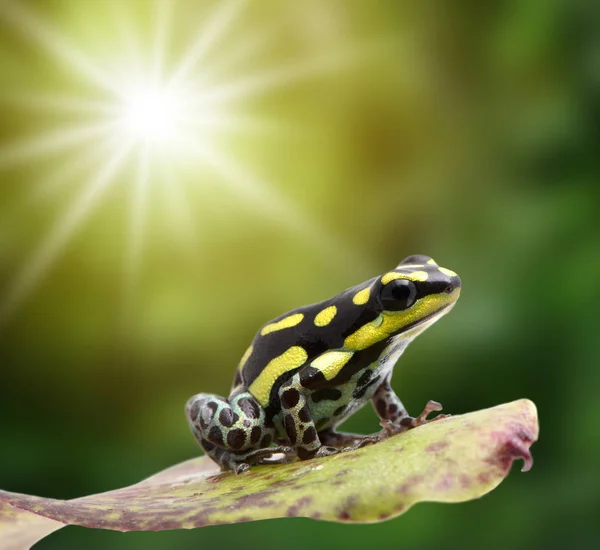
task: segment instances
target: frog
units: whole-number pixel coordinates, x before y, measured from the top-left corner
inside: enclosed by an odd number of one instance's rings
[[[303,461],[336,454],[371,444],[446,416],[441,414],[429,419],[431,412],[443,410],[437,401],[428,401],[420,415],[411,417],[390,383],[394,366],[410,342],[453,308],[461,292],[461,279],[454,271],[440,266],[428,255],[410,255],[393,269],[350,288],[329,299],[297,308],[271,320],[260,328],[239,362],[228,398],[206,393],[195,394],[186,402],[185,411],[192,434],[206,454],[224,471],[231,470],[239,475],[257,464],[275,464],[297,460]],[[370,401],[383,429],[373,434],[354,434],[337,431],[337,427]]]

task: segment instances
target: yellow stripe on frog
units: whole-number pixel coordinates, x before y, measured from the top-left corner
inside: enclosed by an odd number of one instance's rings
[[[367,303],[369,299],[370,295],[370,287],[368,287],[360,291],[355,294],[352,300],[355,305],[363,305]]]
[[[303,365],[307,359],[307,353],[301,346],[293,346],[283,353],[269,362],[265,367],[260,374],[249,387],[249,391],[264,408],[269,404],[271,390],[277,379],[284,373],[299,367]]]
[[[314,323],[316,326],[321,327],[328,325],[333,319],[337,313],[337,307],[334,305],[327,307],[321,311],[315,316]]]
[[[430,295],[420,299],[413,307],[406,311],[394,312],[382,312],[375,320],[362,326],[346,338],[343,347],[348,349],[357,351],[365,349],[399,331],[404,327],[414,326],[420,321],[431,316],[435,316],[438,312],[443,312],[444,308],[453,304],[460,293],[460,287],[449,294],[444,292]]]
[[[426,271],[417,271],[405,273],[394,271],[386,273],[382,278],[380,282],[385,285],[394,280],[399,279],[406,279],[412,281],[416,281],[423,282],[427,280],[429,275]]]
[[[299,324],[303,320],[304,316],[302,313],[296,313],[284,318],[277,322],[268,324],[263,327],[261,331],[261,335],[266,335],[270,333],[284,329],[293,327]]]
[[[238,367],[241,371],[243,368],[253,351],[253,347],[254,346],[250,345],[243,355],[241,359]]]
[[[449,269],[442,267],[438,267],[439,271],[445,275],[449,276],[450,277],[456,277],[457,275],[455,272]]]
[[[324,353],[311,362],[311,366],[321,371],[327,380],[331,380],[337,375],[353,356],[354,352],[350,351],[330,351]]]

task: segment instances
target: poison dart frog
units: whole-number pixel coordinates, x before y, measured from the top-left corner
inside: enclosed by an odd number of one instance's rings
[[[193,434],[205,452],[224,469],[241,473],[258,463],[284,462],[293,457],[303,460],[330,455],[370,443],[439,418],[428,419],[429,412],[441,410],[441,405],[430,400],[419,417],[411,418],[390,384],[394,365],[409,343],[454,306],[460,294],[461,282],[457,273],[438,265],[431,257],[414,255],[406,258],[394,269],[342,292],[331,299],[299,308],[278,317],[261,327],[239,363],[229,397],[201,393],[189,398],[186,407],[186,415]],[[370,400],[384,428],[376,434],[364,436],[337,432],[335,428]]]

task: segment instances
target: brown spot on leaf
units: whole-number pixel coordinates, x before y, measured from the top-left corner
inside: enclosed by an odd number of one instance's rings
[[[361,499],[360,495],[356,494],[352,494],[345,499],[343,503],[338,510],[337,517],[341,520],[345,521],[351,519],[351,511]]]
[[[424,477],[421,475],[413,475],[408,478],[405,482],[397,487],[397,492],[401,494],[406,494],[410,492],[414,487],[424,481]]]
[[[313,501],[313,497],[309,496],[304,496],[306,497],[302,497],[292,505],[288,507],[286,514],[289,517],[293,517],[298,516],[301,508],[309,504]]]
[[[276,481],[271,484],[272,487],[282,487],[296,484],[296,481],[292,479],[281,479]]]
[[[438,441],[428,445],[425,449],[425,451],[429,453],[435,453],[440,451],[447,447],[450,443],[446,441]]]
[[[452,487],[453,485],[453,479],[451,475],[446,474],[442,478],[435,486],[435,490],[442,491],[446,491]]]
[[[469,488],[471,485],[471,479],[465,474],[461,474],[459,478],[461,487],[465,489]]]
[[[261,507],[259,508],[276,506],[278,504],[269,498],[276,492],[274,491],[264,491],[260,493],[248,494],[239,496],[236,501],[228,506],[228,509],[234,510],[235,509],[243,509],[251,507]]]
[[[479,474],[478,473],[477,479],[479,483],[486,485],[489,483],[491,477],[489,472],[483,472]]]

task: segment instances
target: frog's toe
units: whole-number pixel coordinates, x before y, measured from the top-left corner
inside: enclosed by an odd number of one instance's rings
[[[314,455],[314,458],[325,457],[323,456],[328,456],[342,452],[342,449],[336,448],[337,447],[325,446],[320,446]]]
[[[440,414],[432,418],[428,418],[429,415],[434,412],[438,412],[442,410],[442,405],[435,401],[429,400],[421,413],[416,417],[406,416],[395,422],[388,420],[383,420],[379,423],[382,426],[381,439],[395,435],[434,421],[449,417],[450,415],[444,414]]]
[[[371,435],[366,436],[359,441],[355,446],[350,448],[349,450],[353,450],[359,448],[361,448],[368,445],[377,443],[384,439],[388,436],[388,432],[385,430],[381,430],[381,431]]]
[[[435,401],[428,401],[420,415],[416,418],[408,417],[403,418],[399,424],[407,429],[413,428],[434,421],[446,418],[451,415],[442,414],[430,419],[426,418],[432,413],[441,411],[443,408],[441,404]]]
[[[232,470],[238,475],[243,473],[249,470],[251,465],[245,462],[241,462],[243,463],[238,463],[232,466]]]

